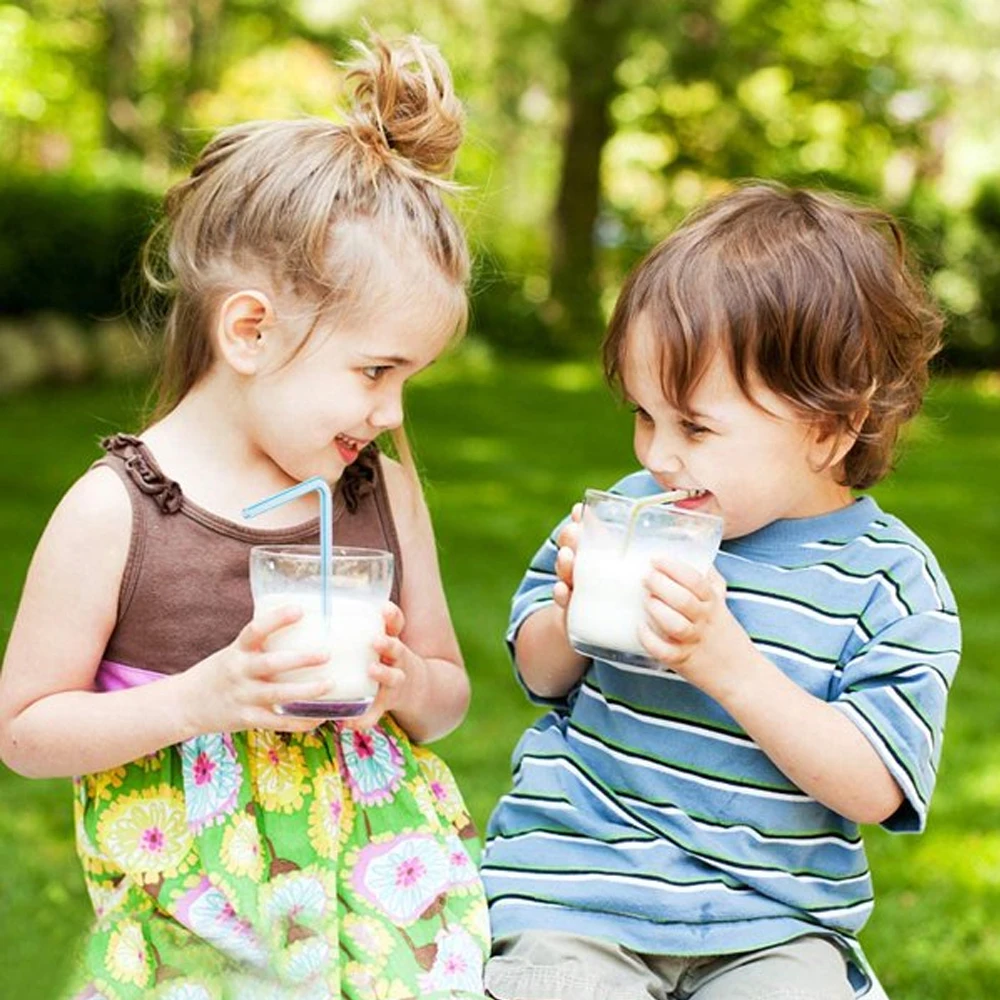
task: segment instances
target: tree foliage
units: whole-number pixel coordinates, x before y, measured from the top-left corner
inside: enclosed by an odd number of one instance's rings
[[[416,30],[444,49],[469,108],[470,132],[458,172],[471,191],[462,204],[481,265],[476,312],[485,335],[522,351],[590,350],[625,270],[690,208],[738,179],[755,176],[855,192],[901,214],[932,273],[933,286],[952,315],[951,338],[955,356],[1000,359],[992,262],[995,236],[988,215],[971,209],[991,188],[1000,143],[990,126],[1000,14],[988,0],[932,0],[916,8],[905,0],[680,0],[666,5],[624,0],[383,0],[374,27],[387,35]],[[89,181],[162,190],[214,128],[241,118],[332,113],[343,86],[342,60],[372,10],[358,0],[34,0],[0,6],[0,165],[20,175],[72,174],[81,188]]]

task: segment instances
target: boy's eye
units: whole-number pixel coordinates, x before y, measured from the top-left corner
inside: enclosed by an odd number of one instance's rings
[[[684,434],[692,437],[696,437],[710,433],[710,428],[685,418],[682,418],[679,423]]]
[[[391,366],[385,365],[374,365],[365,367],[361,369],[363,375],[367,378],[373,381],[377,381],[387,372],[391,370]]]

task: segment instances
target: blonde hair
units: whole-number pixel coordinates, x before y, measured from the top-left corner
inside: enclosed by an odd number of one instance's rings
[[[214,360],[208,327],[214,311],[234,289],[235,276],[261,275],[315,305],[318,318],[335,306],[340,316],[363,307],[372,284],[378,250],[421,251],[456,293],[451,306],[458,334],[467,322],[466,286],[470,267],[464,233],[442,197],[457,187],[449,179],[463,135],[464,117],[447,64],[435,48],[414,35],[392,44],[373,35],[369,44],[353,43],[358,56],[346,75],[353,94],[340,124],[323,118],[249,122],[221,130],[202,151],[188,176],[166,192],[164,217],[147,244],[142,265],[150,286],[169,297],[154,417],[167,414],[207,371]],[[393,437],[404,463],[410,453],[403,434]]]
[[[753,399],[751,381],[757,375],[770,390],[790,402],[804,418],[856,439],[843,461],[842,483],[857,488],[869,487],[889,472],[899,428],[918,412],[927,383],[929,362],[941,347],[942,320],[909,261],[901,228],[888,214],[835,196],[758,182],[738,189],[707,204],[647,256],[630,275],[617,302],[604,343],[604,368],[610,383],[621,385],[635,319],[643,313],[654,331],[661,356],[661,381],[666,399],[684,411],[692,392],[721,346],[746,397]]]

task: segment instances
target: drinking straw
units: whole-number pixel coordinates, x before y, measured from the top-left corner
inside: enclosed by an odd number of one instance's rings
[[[626,551],[639,516],[648,507],[663,504],[669,504],[688,497],[692,491],[681,489],[675,489],[641,498],[636,501],[630,516],[622,546],[622,553]]]
[[[253,518],[313,491],[319,493],[320,509],[320,527],[321,596],[324,621],[329,622],[331,613],[329,587],[329,575],[332,556],[332,494],[328,484],[321,476],[314,476],[284,490],[255,502],[242,510],[242,516],[247,519]]]

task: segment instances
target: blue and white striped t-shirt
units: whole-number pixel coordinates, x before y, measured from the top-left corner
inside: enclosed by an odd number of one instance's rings
[[[483,869],[494,937],[540,928],[614,940],[641,954],[708,955],[762,948],[809,933],[831,933],[864,965],[855,937],[872,910],[872,882],[858,826],[811,798],[785,777],[719,704],[676,674],[593,661],[578,686],[562,701],[532,700],[554,707],[522,736],[513,754],[514,787],[499,803],[489,823]],[[780,521],[723,544],[715,565],[728,583],[728,605],[759,650],[800,686],[837,707],[860,728],[898,782],[906,801],[883,825],[898,832],[923,829],[940,756],[947,694],[959,660],[960,631],[954,598],[932,554],[911,531],[866,496],[839,511],[813,518]],[[557,529],[535,557],[514,598],[508,641],[511,645],[523,621],[552,600]],[[650,495],[661,488],[642,471],[622,480],[614,490],[630,496]]]

